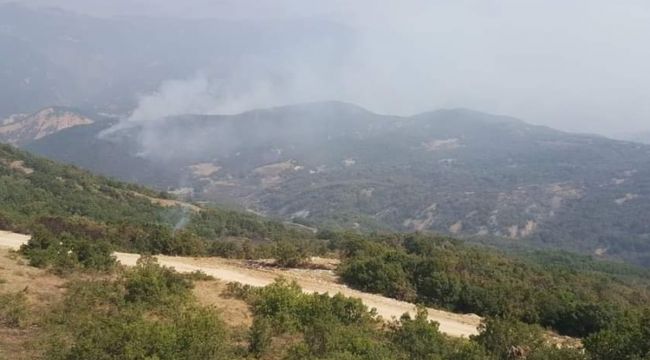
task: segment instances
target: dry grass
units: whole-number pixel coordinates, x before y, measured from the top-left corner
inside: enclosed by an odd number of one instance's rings
[[[244,301],[224,296],[223,293],[226,288],[226,283],[218,280],[209,280],[205,281],[196,281],[193,292],[200,304],[206,306],[212,306],[216,308],[222,313],[222,317],[229,326],[236,327],[242,327],[249,328],[252,323],[253,317],[248,306]]]
[[[31,345],[39,337],[39,329],[34,323],[34,319],[49,311],[50,307],[61,299],[65,290],[63,286],[65,280],[43,270],[27,266],[25,261],[16,253],[4,248],[0,248],[0,280],[0,294],[23,292],[27,298],[27,304],[29,313],[24,325],[19,328],[13,328],[0,326],[0,359],[32,359],[37,358],[38,354]]]

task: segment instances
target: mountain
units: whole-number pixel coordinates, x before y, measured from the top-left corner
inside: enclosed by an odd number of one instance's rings
[[[645,347],[617,346],[622,341],[643,344],[649,298],[647,270],[557,251],[520,253],[516,256],[449,238],[430,234],[364,233],[325,231],[314,234],[252,215],[185,203],[140,186],[123,183],[35,156],[8,145],[0,145],[0,230],[29,231],[32,238],[0,231],[0,248],[27,241],[16,255],[3,248],[0,296],[0,334],[9,333],[15,336],[0,336],[1,353],[12,359],[50,356],[79,358],[124,357],[144,342],[151,343],[146,352],[165,358],[249,358],[260,354],[241,338],[242,329],[255,333],[259,319],[279,324],[296,321],[297,328],[277,334],[265,328],[269,345],[281,340],[282,351],[302,354],[306,349],[315,354],[340,354],[301,340],[317,333],[321,341],[340,342],[340,335],[362,334],[354,338],[372,358],[414,358],[422,354],[410,352],[402,339],[419,337],[426,329],[428,342],[420,348],[445,350],[451,356],[467,353],[470,358],[505,358],[498,345],[513,334],[525,334],[526,343],[516,340],[543,358],[597,358],[602,349],[609,349],[606,358],[621,354],[634,359],[648,352]],[[383,134],[405,119],[377,117],[356,107],[329,103],[253,112],[289,125],[294,117],[329,111],[333,123],[356,129],[367,120],[374,123],[369,133]],[[369,312],[365,306],[377,303],[378,294],[437,308],[428,315],[422,306],[416,318],[405,316],[394,326],[382,326],[376,311]],[[424,144],[427,151],[459,149],[451,140]],[[395,316],[395,308],[414,309],[413,303],[391,302],[378,313]],[[516,120],[486,116],[484,124],[521,126]],[[60,130],[33,143],[83,128],[97,129],[98,122]],[[447,329],[454,335],[482,333],[475,337],[453,340],[438,333]],[[217,170],[205,165],[193,169],[204,177]],[[270,358],[287,358],[281,351],[264,347]],[[263,288],[244,284],[268,284],[269,275],[283,277]],[[238,311],[211,312],[215,305],[220,309],[230,309],[239,300]],[[312,263],[310,255],[340,255],[339,259],[316,258]],[[358,344],[343,343],[346,352],[359,351]],[[575,350],[578,340],[567,336],[584,338],[585,350]],[[274,311],[279,298],[291,306]],[[56,318],[57,326],[33,326]],[[134,336],[123,336],[123,330],[135,327]],[[116,269],[116,258],[131,269]],[[341,291],[341,282],[349,287],[343,294],[328,296]],[[138,257],[142,254],[162,254],[175,256]],[[172,226],[179,218],[188,220],[184,225]],[[305,289],[284,279],[304,282]],[[208,254],[232,259],[200,258]],[[337,332],[319,330],[323,323]],[[162,265],[181,268],[182,275]],[[427,319],[445,321],[444,328]],[[263,125],[245,120],[242,126]],[[462,116],[485,116],[464,111]],[[347,158],[342,166],[355,167]],[[220,132],[234,125],[221,124]],[[356,124],[352,118],[369,118]],[[322,271],[335,265],[336,272]],[[234,143],[220,145],[237,149]],[[440,309],[466,314],[449,314]],[[369,352],[375,346],[383,352]],[[476,328],[484,315],[483,327]],[[367,294],[349,288],[375,293]]]
[[[65,129],[80,125],[84,125],[93,124],[93,120],[75,111],[59,107],[49,107],[32,114],[19,114],[13,115],[0,122],[0,142],[9,143],[15,145],[21,145],[28,142],[39,139]]]
[[[302,224],[351,228],[440,232],[508,247],[529,246],[566,249],[650,266],[650,225],[645,217],[650,211],[650,146],[596,136],[567,133],[529,124],[513,118],[486,114],[462,109],[434,111],[408,117],[378,115],[351,104],[328,102],[305,104],[252,111],[236,115],[185,115],[141,123],[125,122],[106,133],[116,122],[103,122],[73,127],[25,144],[25,148],[51,158],[75,164],[91,170],[186,195],[194,199],[232,203],[260,213],[287,218]]]

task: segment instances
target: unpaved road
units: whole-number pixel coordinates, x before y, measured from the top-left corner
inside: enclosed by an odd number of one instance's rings
[[[199,270],[218,279],[229,282],[237,282],[253,286],[264,286],[273,282],[280,275],[290,280],[294,280],[308,293],[340,293],[347,296],[361,299],[364,304],[370,308],[376,308],[377,314],[386,319],[398,318],[405,313],[414,313],[415,305],[413,304],[355,290],[336,282],[336,277],[328,270],[303,270],[295,269],[283,270],[274,268],[254,267],[244,261],[216,258],[202,258],[157,256],[159,263],[165,266],[172,267],[179,272],[191,272]],[[480,316],[456,314],[439,310],[428,308],[429,318],[439,323],[441,331],[451,336],[460,337],[467,337],[478,333],[477,328],[481,320]],[[16,249],[29,240],[29,236],[0,231],[0,246]],[[120,263],[127,266],[135,265],[139,255],[135,254],[115,252],[115,256]]]

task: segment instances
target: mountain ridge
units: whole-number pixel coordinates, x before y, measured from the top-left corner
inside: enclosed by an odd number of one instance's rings
[[[641,217],[647,210],[650,146],[590,135],[567,133],[504,116],[485,114],[464,109],[439,110],[408,117],[374,114],[354,105],[337,102],[319,102],[251,111],[233,115],[181,115],[147,123],[141,123],[107,138],[98,138],[97,133],[115,122],[74,127],[26,144],[26,148],[42,155],[88,168],[97,172],[183,194],[193,199],[232,203],[266,214],[283,217],[309,226],[441,232],[510,247],[524,244],[577,251],[603,257],[624,259],[640,264],[650,264],[650,230]]]

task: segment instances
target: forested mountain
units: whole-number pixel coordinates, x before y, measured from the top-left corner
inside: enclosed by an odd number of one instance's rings
[[[30,232],[33,238],[20,250],[32,266],[49,269],[50,273],[68,280],[63,294],[53,295],[54,307],[42,312],[43,297],[28,297],[32,290],[7,292],[0,287],[0,335],[12,331],[26,344],[24,348],[5,353],[51,359],[104,357],[108,354],[155,355],[166,360],[180,357],[297,359],[327,356],[358,359],[405,359],[438,357],[460,359],[508,359],[515,352],[542,359],[608,359],[617,354],[630,359],[647,354],[648,270],[557,252],[536,252],[514,256],[484,247],[478,247],[445,237],[422,234],[370,234],[324,231],[315,234],[254,216],[180,202],[145,188],[110,180],[73,167],[57,164],[2,144],[0,148],[0,229]],[[384,324],[358,300],[338,296],[303,294],[298,286],[281,280],[259,290],[230,283],[226,300],[220,295],[210,301],[246,301],[253,319],[251,324],[228,325],[235,320],[199,302],[191,291],[194,283],[214,281],[204,274],[181,275],[157,265],[154,259],[145,257],[131,270],[117,268],[111,252],[116,249],[158,254],[213,255],[251,259],[275,257],[278,266],[303,266],[308,255],[325,254],[339,256],[342,262],[337,271],[342,282],[364,290],[462,312],[474,312],[486,317],[479,334],[468,339],[452,339],[440,333],[437,324],[427,321],[426,310]],[[548,341],[549,330],[584,338],[585,351],[574,349],[575,339],[560,348]],[[42,273],[32,273],[31,278],[41,281]],[[14,275],[0,284],[17,281]],[[0,336],[1,345],[8,341]]]
[[[351,104],[331,102],[306,104],[254,111],[229,116],[185,115],[144,122],[123,122],[113,119],[67,129],[25,144],[26,148],[42,155],[123,179],[185,194],[195,199],[234,203],[256,211],[310,225],[349,228],[433,231],[511,246],[528,245],[571,250],[648,265],[650,226],[645,216],[650,210],[650,147],[596,136],[566,133],[503,116],[497,116],[461,109],[435,111],[408,117],[378,115]]]

